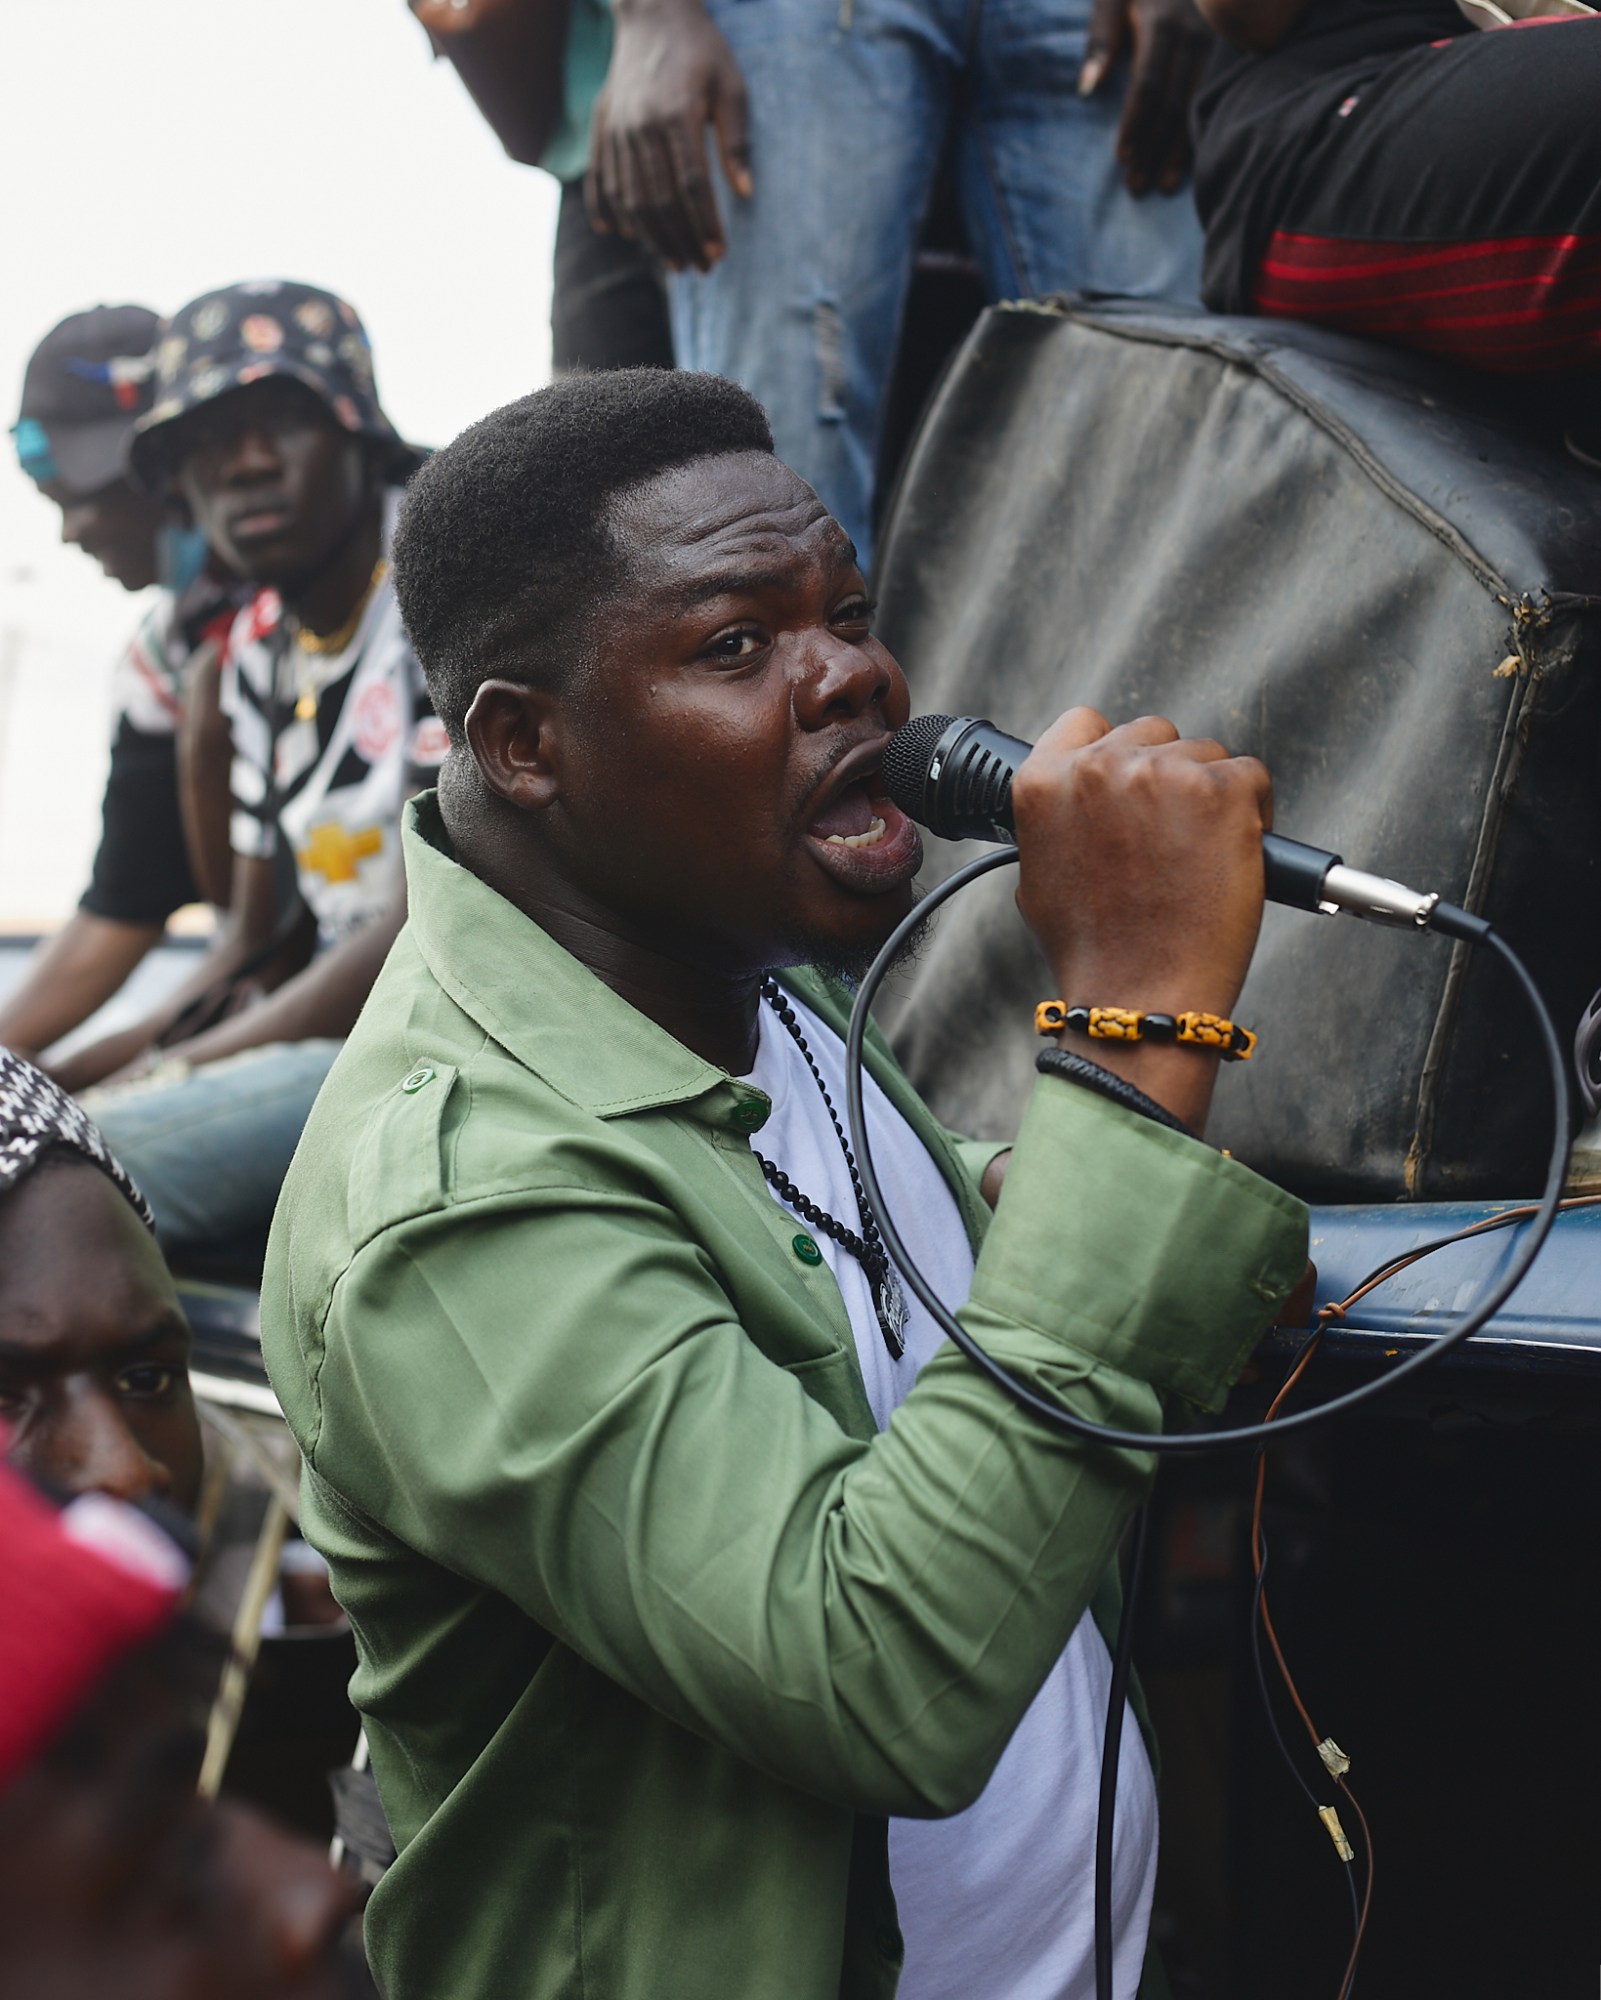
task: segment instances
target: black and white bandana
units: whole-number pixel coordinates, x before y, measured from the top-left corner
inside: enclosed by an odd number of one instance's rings
[[[76,1102],[35,1066],[0,1046],[0,1198],[16,1187],[53,1145],[68,1145],[104,1171],[133,1206],[148,1229],[154,1230],[153,1212],[125,1170],[110,1152],[101,1133]]]

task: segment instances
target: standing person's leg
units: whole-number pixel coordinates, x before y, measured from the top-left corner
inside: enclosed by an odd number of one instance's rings
[[[1130,71],[1127,52],[1093,96],[1077,94],[1091,14],[1090,0],[982,0],[967,107],[958,139],[960,183],[965,219],[992,298],[1096,292],[1198,304],[1201,234],[1188,182],[1174,193],[1131,194],[1114,151]]]
[[[709,0],[708,10],[741,67],[749,96],[753,195],[741,201],[716,177],[728,251],[710,272],[669,277],[677,365],[727,375],[753,391],[768,412],[779,455],[813,486],[869,560],[874,472],[885,397],[920,224],[945,131],[957,46],[942,29],[933,0]]]
[[[267,1045],[210,1063],[166,1082],[158,1073],[149,1080],[87,1092],[83,1100],[111,1148],[151,1204],[159,1243],[168,1253],[266,1234],[283,1180],[313,1102],[343,1042],[318,1039]]]

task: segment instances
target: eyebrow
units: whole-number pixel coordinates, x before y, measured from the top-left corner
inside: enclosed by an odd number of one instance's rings
[[[696,582],[686,584],[672,599],[676,610],[689,611],[704,603],[724,596],[753,595],[765,590],[786,588],[795,582],[794,568],[769,567],[723,570]],[[833,552],[833,568],[838,575],[858,567],[857,552],[853,543],[846,539]]]
[[[783,586],[793,581],[792,572],[775,569],[724,571],[688,585],[674,595],[675,608],[688,611],[706,602],[725,596],[749,595]]]
[[[142,1331],[130,1337],[104,1358],[109,1362],[125,1365],[143,1354],[173,1342],[182,1342],[187,1348],[193,1341],[187,1322],[170,1312]],[[49,1349],[30,1343],[9,1342],[0,1337],[0,1368],[36,1374],[52,1372],[54,1365]]]

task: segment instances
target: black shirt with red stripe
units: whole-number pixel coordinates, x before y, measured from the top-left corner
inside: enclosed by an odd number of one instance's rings
[[[1201,296],[1209,309],[1222,312],[1252,312],[1258,267],[1272,235],[1294,208],[1308,173],[1308,141],[1399,54],[1474,31],[1453,0],[1312,0],[1280,46],[1262,57],[1218,45],[1195,104],[1196,154],[1195,199],[1207,237]]]

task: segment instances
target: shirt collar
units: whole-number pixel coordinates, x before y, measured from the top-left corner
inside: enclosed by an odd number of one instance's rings
[[[414,798],[404,811],[403,842],[408,888],[408,926],[437,984],[494,1040],[563,1097],[601,1118],[678,1104],[694,1104],[707,1121],[745,1133],[760,1129],[770,1108],[766,1096],[702,1058],[622,999],[538,925],[454,859],[433,791]]]

